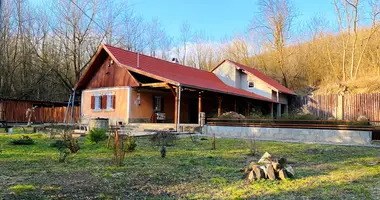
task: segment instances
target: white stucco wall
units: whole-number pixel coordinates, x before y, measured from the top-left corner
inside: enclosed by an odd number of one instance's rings
[[[276,94],[277,90],[267,83],[259,78],[250,73],[240,70],[238,70],[234,64],[227,61],[223,63],[216,69],[212,72],[220,79],[226,84],[230,86],[248,91],[259,95],[268,98],[272,99],[277,100],[277,95],[272,96],[272,92],[274,89]],[[279,93],[279,102],[282,104],[288,104],[287,94],[283,94]],[[254,83],[254,88],[249,88],[248,85],[249,81]]]
[[[245,83],[241,83],[241,85],[244,87],[240,88],[256,94],[269,98],[272,98],[272,87],[268,84],[255,76],[251,75],[252,74],[247,74],[247,79]],[[249,88],[248,86],[248,82],[252,82],[254,83],[254,87],[253,88]]]
[[[268,98],[272,98],[272,88],[270,85],[253,75],[236,69],[236,67],[233,63],[227,62],[225,62],[222,64],[216,69],[212,72],[220,79],[226,84],[232,87],[233,87],[245,90]],[[249,88],[248,86],[248,82],[250,81],[254,82],[254,88]]]
[[[226,84],[232,87],[236,87],[236,75],[237,77],[236,71],[237,71],[235,67],[230,63],[229,62],[225,62],[216,69],[213,72],[216,76]]]

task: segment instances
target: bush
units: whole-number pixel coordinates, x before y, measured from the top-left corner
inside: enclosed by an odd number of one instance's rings
[[[357,120],[357,121],[362,122],[367,122],[370,120],[365,116],[362,115],[358,117]]]
[[[125,147],[128,152],[133,152],[135,149],[137,145],[136,141],[133,137],[133,136],[128,135],[125,143]]]
[[[237,118],[240,119],[238,118],[244,119],[245,117],[244,115],[231,111],[229,112],[223,113],[219,118],[233,119]]]
[[[297,120],[319,120],[319,117],[312,114],[303,114],[301,115],[296,115],[295,118]]]
[[[95,128],[91,130],[88,136],[88,139],[92,142],[98,143],[98,142],[106,140],[107,138],[106,130],[104,129]]]
[[[335,121],[336,119],[336,118],[332,116],[327,119],[330,121]]]
[[[66,146],[63,140],[56,140],[56,141],[50,144],[50,146],[54,148],[59,148],[57,149],[62,148],[66,148]]]
[[[78,143],[78,140],[72,138],[70,139],[58,140],[51,144],[50,146],[56,148],[61,151],[61,150],[65,149],[69,149],[71,153],[75,153],[79,151],[80,147]]]
[[[13,145],[32,145],[36,143],[28,136],[21,135],[23,136],[19,137],[21,138],[17,140],[12,140],[10,143]]]
[[[66,158],[71,154],[69,153],[77,153],[80,149],[80,147],[78,143],[78,140],[72,137],[72,135],[70,132],[64,131],[62,135],[62,139],[56,141],[49,146],[56,148],[57,148],[59,156],[58,160],[60,161],[58,162],[65,162]]]

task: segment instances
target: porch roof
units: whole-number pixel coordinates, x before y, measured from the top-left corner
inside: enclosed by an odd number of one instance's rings
[[[243,90],[229,86],[222,82],[214,73],[189,67],[175,63],[136,53],[108,45],[103,45],[104,49],[113,57],[118,64],[127,68],[128,70],[154,78],[175,85],[181,85],[186,87],[221,93],[244,97],[271,102],[277,102],[273,100],[244,90]]]

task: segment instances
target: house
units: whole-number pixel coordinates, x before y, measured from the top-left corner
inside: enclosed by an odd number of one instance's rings
[[[200,70],[126,50],[108,45],[102,44],[90,62],[87,68],[74,88],[77,92],[81,92],[81,118],[83,122],[96,117],[109,118],[112,125],[118,122],[129,123],[153,123],[160,122],[178,127],[182,124],[198,124],[199,113],[203,112],[209,117],[219,116],[226,111],[235,111],[247,115],[252,108],[257,108],[265,114],[274,114],[273,105],[280,105],[277,109],[281,111],[281,107],[287,108],[287,95],[293,95],[294,93],[258,71],[228,60],[224,61],[211,72]]]
[[[278,118],[282,114],[288,112],[289,95],[295,95],[295,93],[271,78],[263,73],[251,67],[246,66],[229,60],[224,60],[211,71],[226,84],[233,87],[248,91],[273,100],[277,101],[275,113]]]

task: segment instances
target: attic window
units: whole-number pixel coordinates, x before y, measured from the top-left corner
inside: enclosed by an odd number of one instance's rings
[[[254,88],[254,82],[248,82],[248,87],[250,88]]]
[[[113,66],[113,60],[110,60],[110,61],[107,68],[106,73],[107,75],[110,74],[110,68],[112,64]]]

